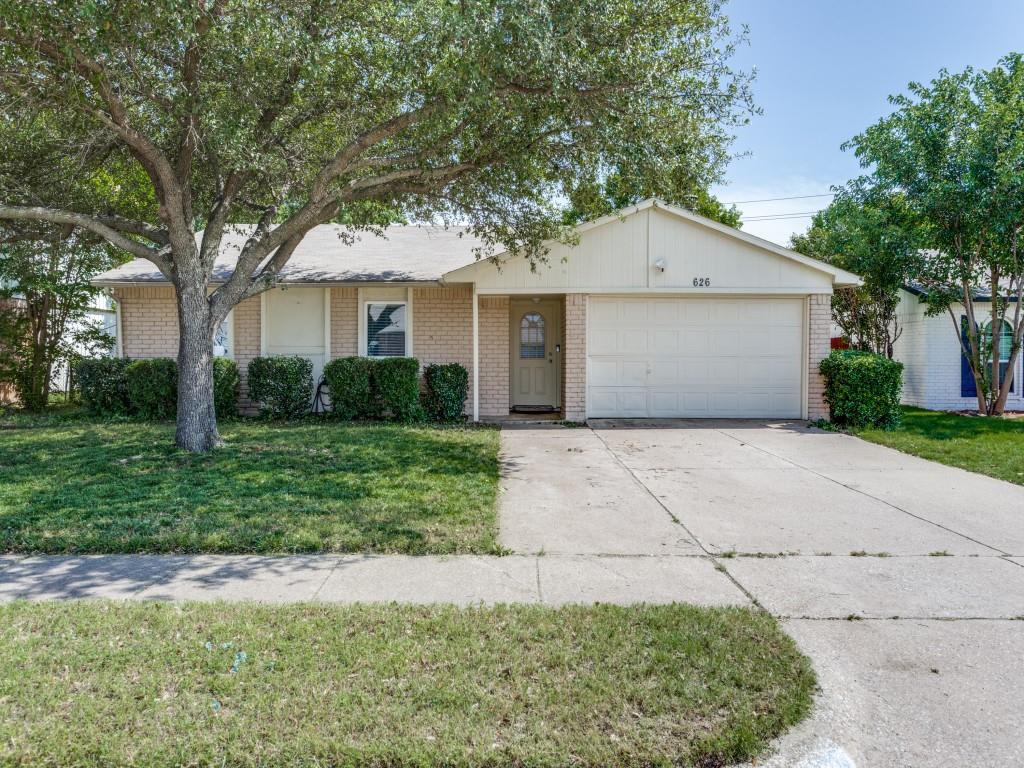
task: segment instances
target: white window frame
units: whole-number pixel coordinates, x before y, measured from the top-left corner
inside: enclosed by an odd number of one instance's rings
[[[230,360],[235,360],[236,353],[235,348],[234,317],[232,308],[228,313],[223,322],[227,325],[227,354],[220,356]]]
[[[413,304],[411,288],[360,288],[358,292],[358,305],[359,309],[358,328],[358,355],[362,357],[369,357],[368,352],[368,306],[372,304],[400,304],[405,306],[406,310],[405,349],[403,357],[410,357],[414,356],[413,347]],[[373,359],[384,359],[374,355]]]

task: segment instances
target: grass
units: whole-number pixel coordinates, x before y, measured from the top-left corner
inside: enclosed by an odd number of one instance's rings
[[[390,425],[352,425],[314,420],[287,425],[240,419],[221,425],[228,446],[207,455],[191,455],[173,448],[173,425],[91,419],[74,410],[56,410],[37,418],[15,413],[0,416],[0,552],[41,553],[116,553],[155,552],[284,553],[289,552],[480,553],[496,551],[498,459],[498,433],[495,429]]]
[[[988,418],[925,410],[907,407],[903,409],[903,422],[899,428],[891,431],[872,429],[855,430],[855,434],[867,440],[927,459],[1019,484],[1024,485],[1024,419]]]
[[[717,766],[758,756],[772,738],[808,714],[816,681],[809,664],[769,615],[749,609],[672,606],[477,607],[372,605],[267,607],[251,604],[15,603],[0,607],[0,764],[32,765],[405,766]]]

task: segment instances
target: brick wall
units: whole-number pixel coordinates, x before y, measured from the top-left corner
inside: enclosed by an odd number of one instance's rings
[[[233,310],[234,358],[238,366],[241,380],[239,403],[239,408],[244,412],[255,412],[256,406],[248,399],[248,364],[254,358],[260,355],[261,339],[260,327],[261,309],[261,298],[257,296],[239,303]]]
[[[824,399],[825,386],[823,377],[818,370],[819,362],[830,354],[831,330],[831,296],[826,294],[816,294],[809,297],[808,350],[808,419],[815,420],[829,417],[829,409]]]
[[[412,291],[413,354],[423,366],[433,363],[459,363],[464,366],[469,374],[469,384],[465,409],[466,413],[472,414],[473,392],[472,369],[473,365],[472,328],[472,287],[452,287],[448,288],[419,288]]]
[[[330,315],[331,335],[331,359],[358,355],[358,293],[356,288],[342,287],[331,287]]]
[[[564,333],[565,339],[564,362],[564,387],[563,414],[565,419],[571,421],[584,421],[586,417],[586,328],[587,296],[583,294],[565,294],[565,320]]]
[[[510,399],[509,385],[510,377],[509,363],[510,359],[510,334],[509,323],[510,301],[508,296],[485,296],[479,298],[480,403],[480,416],[503,417],[509,415]]]
[[[123,356],[130,358],[176,357],[178,353],[178,324],[176,304],[173,288],[164,286],[118,288],[114,292],[114,298],[120,303],[123,338],[122,343]]]

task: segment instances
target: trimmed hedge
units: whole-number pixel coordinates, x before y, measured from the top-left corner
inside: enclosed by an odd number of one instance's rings
[[[449,363],[447,364],[429,364],[424,369],[424,379],[425,383],[424,404],[429,415],[436,420],[448,422],[460,420],[462,418],[468,393],[468,370],[459,363]]]
[[[332,411],[344,419],[375,418],[380,415],[380,407],[375,394],[373,378],[374,359],[360,357],[346,357],[330,361],[324,368],[324,377],[328,388]]]
[[[129,364],[126,370],[128,396],[132,413],[145,419],[158,420],[174,419],[176,413],[178,372],[176,360],[169,358],[138,359]]]
[[[312,362],[300,356],[273,356],[271,357],[255,357],[248,365],[248,383],[250,398],[261,406],[261,414],[275,418],[295,418],[306,414],[310,411],[313,394]]]
[[[104,358],[82,358],[75,363],[74,370],[83,403],[88,411],[96,415],[126,415],[129,410],[129,401],[126,371],[132,361],[125,358],[102,357]]]
[[[213,379],[215,412],[218,419],[237,415],[237,402],[240,379],[238,366],[234,361],[223,357],[216,357],[213,361]]]
[[[383,412],[398,421],[412,421],[421,417],[421,409],[419,403],[420,390],[419,385],[419,363],[416,358],[406,357],[376,358],[372,367],[374,390]]]
[[[891,429],[899,426],[901,418],[900,403],[903,364],[880,355],[852,350],[836,350],[821,362],[819,368],[826,381],[825,398],[831,408],[831,420],[838,425],[858,427],[870,426]]]

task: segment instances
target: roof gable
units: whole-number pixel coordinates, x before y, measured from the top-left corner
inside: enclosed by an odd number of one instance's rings
[[[703,294],[719,289],[730,292],[831,292],[834,285],[858,285],[859,279],[850,273],[685,210],[652,199],[620,212],[578,226],[579,241],[574,247],[552,241],[547,261],[532,271],[526,257],[498,254],[494,260],[484,260],[445,274],[445,282],[475,282],[481,290],[566,290],[583,292],[646,291],[685,292],[698,288]]]

